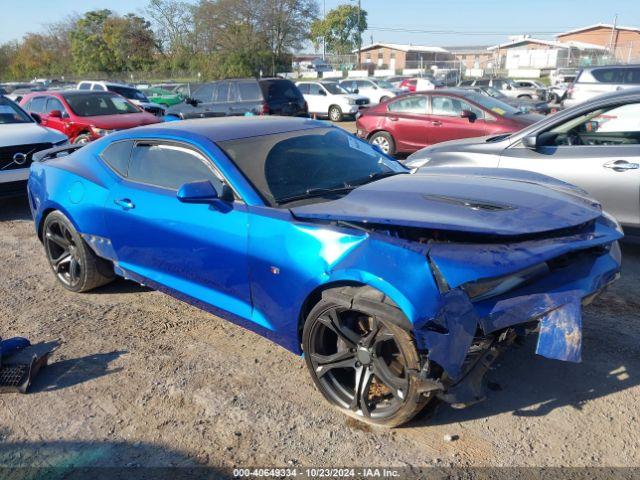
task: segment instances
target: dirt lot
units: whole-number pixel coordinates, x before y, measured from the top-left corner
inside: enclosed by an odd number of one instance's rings
[[[22,335],[57,347],[49,366],[41,373],[29,395],[0,394],[0,465],[134,465],[290,466],[411,465],[596,466],[640,466],[640,435],[638,401],[640,394],[640,332],[638,290],[640,278],[640,248],[626,246],[622,281],[585,310],[583,364],[572,364],[549,360],[533,355],[534,339],[506,355],[490,379],[497,384],[486,402],[469,409],[431,408],[405,428],[374,431],[335,412],[314,388],[301,359],[251,333],[162,294],[122,280],[89,294],[71,294],[56,284],[32,228],[26,200],[0,201],[0,336]],[[458,441],[444,442],[444,434],[459,435]]]

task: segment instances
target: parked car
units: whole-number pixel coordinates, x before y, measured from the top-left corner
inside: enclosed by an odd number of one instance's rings
[[[544,101],[536,101],[525,98],[517,98],[509,97],[492,87],[482,86],[478,86],[474,87],[460,87],[488,96],[512,106],[526,113],[535,113],[543,115],[547,115],[552,111],[548,103]]]
[[[588,102],[563,111],[519,132],[508,134],[441,144],[418,151],[407,159],[407,165],[412,167],[431,166],[473,166],[524,169],[555,177],[581,187],[603,204],[604,208],[619,220],[627,233],[637,237],[640,233],[640,89],[631,89],[595,98]]]
[[[405,80],[400,84],[400,88],[410,92],[433,90],[437,88],[441,88],[445,86],[444,83],[432,77],[419,77],[415,78],[412,78]]]
[[[434,75],[435,79],[442,83],[444,86],[453,87],[457,85],[460,80],[460,73],[458,70],[446,69],[438,69]]]
[[[68,140],[66,136],[56,131],[39,125],[37,121],[37,116],[32,117],[18,105],[4,96],[0,96],[0,197],[4,197],[25,194],[29,169],[34,153],[57,146],[67,144]]]
[[[401,88],[401,83],[405,80],[413,78],[411,77],[413,76],[405,75],[395,75],[397,76],[392,76],[386,77],[383,79],[392,85],[396,88]]]
[[[156,103],[167,109],[171,106],[184,102],[183,96],[174,92],[157,87],[150,87],[148,88],[139,90],[149,99],[150,102]]]
[[[117,93],[142,109],[156,116],[161,117],[165,114],[165,108],[155,103],[150,102],[148,98],[139,90],[133,87],[126,85],[109,82],[99,81],[81,81],[76,86],[77,90],[106,91]]]
[[[492,87],[509,97],[527,99],[546,100],[546,89],[540,88],[530,88],[520,87],[514,80],[507,78],[482,78],[471,80],[461,81],[458,86],[487,86]]]
[[[581,307],[616,279],[620,269],[619,226],[577,188],[547,177],[526,172],[485,169],[483,175],[466,175],[455,169],[414,172],[341,129],[313,119],[253,117],[183,121],[119,132],[76,150],[68,147],[45,152],[32,167],[29,183],[35,228],[58,284],[74,293],[88,291],[111,281],[117,275],[135,280],[258,332],[304,358],[314,383],[329,402],[347,414],[368,423],[392,427],[408,421],[433,397],[462,406],[481,400],[483,378],[498,353],[522,334],[540,327],[536,352],[552,359],[579,361],[581,354]]]
[[[72,143],[81,144],[86,143],[118,130],[126,129],[138,126],[157,123],[162,120],[152,114],[141,110],[122,96],[111,92],[75,90],[38,92],[26,95],[21,101],[21,105],[25,110],[40,115],[42,125],[60,131],[68,137]]]
[[[294,83],[289,80],[277,78],[267,78],[259,80],[249,78],[245,79],[232,79],[202,84],[193,88],[193,93],[185,99],[185,103],[173,106],[167,112],[167,116],[182,119],[248,115],[246,114],[262,115],[308,116],[308,107],[302,95]]]
[[[586,101],[596,96],[606,93],[634,87],[640,87],[640,65],[614,65],[610,66],[605,66],[584,68],[579,71],[575,80],[568,90],[563,104],[568,107],[573,106]]]
[[[344,116],[349,116],[353,117],[369,105],[369,99],[363,96],[349,93],[340,87],[337,81],[304,81],[295,83],[298,89],[299,89],[308,105],[309,113],[321,116],[326,116],[332,121],[337,122],[342,121]]]
[[[340,86],[349,92],[363,95],[370,99],[370,105],[376,105],[386,101],[402,93],[404,93],[402,89],[394,87],[393,85],[381,79],[369,78],[363,78],[361,79],[347,79],[340,82]]]
[[[508,132],[514,132],[542,118],[533,114],[526,114],[515,108],[492,98],[465,89],[450,89],[408,94],[371,108],[356,120],[357,136],[381,148],[383,152],[392,155],[399,153],[411,153],[426,146],[449,140]]]

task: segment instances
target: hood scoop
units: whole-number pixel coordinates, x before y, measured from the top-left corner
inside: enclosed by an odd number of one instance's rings
[[[466,199],[458,197],[454,197],[442,195],[432,195],[426,194],[422,196],[429,201],[439,201],[450,204],[463,206],[475,210],[495,211],[504,210],[513,210],[516,208],[510,205],[484,202],[478,202],[470,199]]]

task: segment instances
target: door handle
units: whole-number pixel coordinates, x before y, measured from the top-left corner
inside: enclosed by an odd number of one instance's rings
[[[114,200],[114,203],[119,206],[123,209],[125,210],[129,210],[135,208],[135,206],[133,202],[129,199],[127,198],[123,198],[125,199],[120,199]]]
[[[433,121],[430,123],[434,126],[441,126],[442,124],[442,122],[438,121]]]
[[[640,168],[640,164],[636,163],[629,162],[625,160],[616,160],[614,161],[610,161],[602,165],[605,168],[613,169],[617,171],[623,171],[636,169]]]

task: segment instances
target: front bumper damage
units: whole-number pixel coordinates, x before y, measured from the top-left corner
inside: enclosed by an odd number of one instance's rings
[[[424,346],[423,367],[418,377],[423,392],[432,394],[455,407],[461,408],[484,400],[487,385],[486,374],[500,354],[513,343],[529,333],[538,333],[536,353],[545,357],[565,361],[580,362],[582,346],[582,307],[589,303],[619,276],[621,257],[617,241],[592,247],[592,238],[582,238],[586,241],[584,250],[563,252],[566,261],[558,265],[550,261],[551,268],[548,274],[496,297],[475,302],[471,300],[459,278],[450,276],[454,285],[446,285],[441,293],[441,304],[436,315],[415,325],[414,332],[418,346]],[[495,251],[483,245],[475,250],[466,244],[468,263],[478,263],[491,258],[494,264],[501,262]],[[428,255],[437,271],[447,272],[447,260],[454,258],[450,251],[445,254],[434,244]],[[531,254],[532,245],[519,245],[527,254]]]

